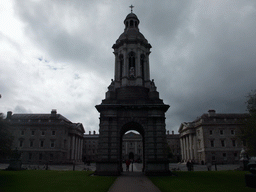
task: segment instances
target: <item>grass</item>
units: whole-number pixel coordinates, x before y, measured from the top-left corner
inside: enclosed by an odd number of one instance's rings
[[[213,192],[225,191],[232,192],[239,192],[243,191],[244,192],[254,191],[256,190],[245,186],[245,180],[244,175],[248,172],[236,171],[214,171],[209,172],[205,171],[206,172],[175,172],[179,176],[156,177],[150,177],[151,181],[163,192],[170,192],[174,191],[183,192],[189,191],[190,192],[198,192],[202,191]]]
[[[0,171],[0,191],[3,192],[18,192],[16,191],[23,192],[35,192],[33,191],[40,192],[69,192],[80,191],[93,192],[97,191],[102,192],[107,192],[110,187],[113,183],[117,177],[89,176],[94,172],[88,171],[54,171],[32,170],[26,170],[24,171]]]

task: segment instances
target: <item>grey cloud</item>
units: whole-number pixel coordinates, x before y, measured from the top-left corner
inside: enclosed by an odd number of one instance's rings
[[[162,99],[171,106],[167,114],[167,129],[177,130],[181,122],[193,120],[210,109],[214,109],[218,112],[245,112],[245,97],[250,90],[255,89],[256,53],[256,32],[256,6],[254,1],[230,1],[218,2],[185,1],[178,1],[136,1],[134,11],[140,20],[140,30],[145,36],[153,47],[150,57],[151,78],[154,78]],[[16,1],[18,14],[26,24],[26,28],[29,37],[34,40],[39,47],[56,60],[66,62],[81,68],[102,74],[104,79],[113,79],[114,63],[114,58],[111,47],[124,29],[123,21],[129,12],[128,6],[125,1],[116,1],[112,4],[108,1],[101,2],[89,1],[52,1],[46,6],[42,6],[45,1],[35,4],[30,1]],[[59,6],[59,10],[68,11],[68,7],[75,9],[81,14],[79,18],[81,27],[73,33],[57,23],[47,13]],[[79,111],[85,115],[88,122],[96,126],[98,122],[94,123],[95,117],[89,117],[90,111],[95,110],[94,105],[98,104],[103,97],[107,87],[102,87],[102,91],[92,102],[91,108],[83,107]],[[101,15],[98,8],[102,5],[106,6],[107,15]],[[89,21],[84,19],[89,14],[93,14]],[[91,41],[85,38],[84,35],[91,35]],[[36,14],[31,14],[31,9],[36,10]],[[91,26],[86,29],[85,24]]]

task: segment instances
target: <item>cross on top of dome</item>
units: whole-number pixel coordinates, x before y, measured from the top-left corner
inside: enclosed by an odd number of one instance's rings
[[[133,9],[134,7],[131,3],[131,6],[129,6],[131,9],[131,13],[133,13]]]

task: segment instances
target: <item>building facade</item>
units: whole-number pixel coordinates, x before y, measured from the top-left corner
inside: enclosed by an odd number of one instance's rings
[[[142,162],[143,158],[143,143],[141,135],[133,132],[129,132],[123,136],[122,149],[122,158],[124,163],[126,161],[124,160],[131,159],[135,161],[133,162]]]
[[[181,160],[181,153],[180,142],[180,138],[179,134],[174,134],[174,130],[170,135],[169,131],[167,131],[167,136],[166,134],[167,140],[167,141],[170,151],[172,155],[173,156],[169,157],[170,162],[180,162]]]
[[[199,163],[203,164],[208,163],[239,163],[239,156],[243,146],[242,142],[237,136],[242,125],[244,119],[248,118],[248,114],[219,114],[214,111],[216,110],[209,110],[207,114],[203,114],[203,115],[192,122],[185,122],[181,124],[179,129],[182,160],[183,161],[193,160],[195,163]]]
[[[56,164],[65,163],[82,162],[82,156],[83,139],[84,129],[82,123],[73,123],[60,114],[57,114],[57,110],[52,110],[50,114],[12,114],[12,112],[8,112],[7,115],[6,120],[10,127],[12,133],[14,137],[13,145],[13,149],[17,149],[21,153],[21,157],[22,163],[37,164]]]
[[[128,132],[123,136],[122,140],[122,158],[123,162],[128,159],[132,159],[136,162],[140,162],[139,163],[143,161],[143,145],[142,136],[138,133],[132,132]],[[99,136],[95,131],[93,131],[93,135],[90,130],[88,134],[84,134],[84,146],[83,157],[84,161],[96,161],[97,159],[98,142]],[[169,131],[167,131],[167,142],[172,154],[172,157],[168,159],[173,162],[178,162],[181,160],[181,156],[180,139],[179,134],[174,134],[174,130],[171,135],[170,133],[169,135]]]
[[[83,161],[86,162],[95,162],[97,160],[97,156],[98,144],[99,134],[96,134],[96,133],[94,130],[92,135],[90,130],[89,133],[90,134],[84,134],[84,140],[83,157]]]

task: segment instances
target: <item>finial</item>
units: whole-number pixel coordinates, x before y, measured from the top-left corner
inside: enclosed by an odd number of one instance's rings
[[[129,6],[131,9],[131,13],[133,13],[133,9],[134,7],[131,3],[131,6]]]

